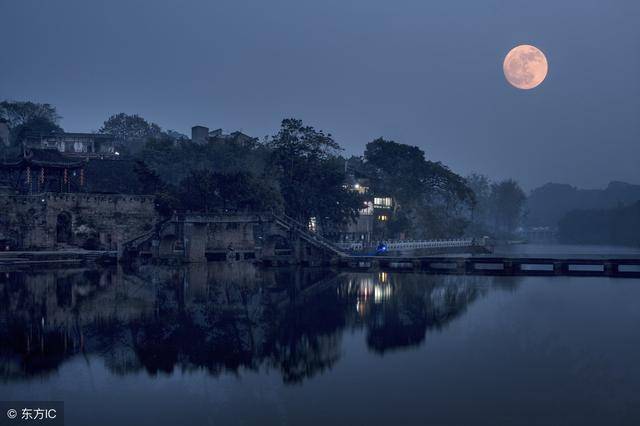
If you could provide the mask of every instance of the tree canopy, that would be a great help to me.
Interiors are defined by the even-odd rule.
[[[0,118],[6,120],[11,132],[11,143],[14,145],[21,141],[27,133],[34,132],[46,134],[56,131],[61,132],[62,128],[58,124],[61,117],[58,114],[55,107],[46,103],[4,101],[0,103]]]
[[[261,211],[281,208],[282,202],[276,181],[267,169],[266,148],[258,143],[247,143],[239,144],[232,141],[221,140],[214,143],[197,144],[185,139],[176,140],[163,136],[148,139],[138,156],[141,161],[139,176],[148,182],[150,186],[158,186],[158,178],[165,184],[156,191],[158,203],[166,211],[170,209],[183,209],[195,211],[234,210],[252,210]]]
[[[473,209],[472,220],[469,230],[476,235],[490,235],[505,238],[512,236],[517,229],[523,222],[525,210],[526,195],[517,182],[510,179],[492,183],[485,175],[473,174],[467,177],[468,184],[474,192],[476,202]]]
[[[276,189],[260,179],[246,172],[222,173],[205,170],[194,170],[180,182],[178,194],[182,207],[188,210],[209,212],[219,210],[246,211],[269,211],[278,207],[280,199]]]
[[[440,163],[427,160],[424,152],[420,148],[379,138],[367,144],[364,156],[359,165],[360,171],[371,179],[373,192],[393,197],[396,211],[387,227],[392,236],[401,235],[419,237],[441,237],[461,234],[468,222],[468,213],[474,201],[473,191],[469,188],[464,179]]]
[[[380,138],[367,143],[363,157],[341,158],[342,148],[332,135],[294,118],[284,119],[276,133],[261,142],[255,139],[215,138],[203,144],[194,143],[187,136],[173,130],[164,131],[160,126],[136,114],[117,113],[111,116],[103,123],[100,132],[111,134],[120,143],[119,152],[135,161],[134,171],[144,192],[156,195],[158,207],[165,215],[176,209],[208,211],[219,210],[280,210],[306,224],[312,217],[323,231],[335,231],[356,218],[364,206],[365,196],[347,185],[347,173],[356,173],[368,179],[370,191],[366,197],[389,197],[393,199],[392,213],[375,222],[382,238],[445,238],[461,235],[467,232],[474,234],[485,233],[502,236],[511,234],[522,222],[526,197],[516,181],[510,180],[492,183],[482,175],[473,175],[465,179],[440,162],[430,160],[419,147]],[[12,132],[12,139],[17,140],[29,130],[44,133],[63,130],[57,125],[60,117],[52,105],[27,102],[0,102],[0,117],[8,122]]]
[[[4,118],[12,129],[34,120],[41,120],[56,124],[58,123],[61,117],[58,114],[55,107],[47,103],[22,102],[12,101],[4,101],[0,103],[0,118]]]
[[[491,185],[491,197],[493,210],[492,215],[495,222],[495,229],[498,234],[507,235],[513,233],[522,221],[526,199],[526,195],[517,182],[511,178]]]
[[[126,144],[133,142],[143,142],[150,138],[155,138],[162,135],[162,130],[160,126],[154,123],[149,122],[137,114],[130,115],[123,113],[119,113],[111,116],[105,121],[99,131],[102,133],[113,135],[116,141]]]
[[[342,148],[331,136],[310,126],[304,125],[302,121],[297,119],[284,119],[281,124],[280,130],[268,140],[266,145],[270,152],[270,166],[277,178],[287,214],[306,223],[311,217],[315,217],[319,224],[326,226],[331,223],[343,223],[358,216],[358,209],[362,208],[363,202],[357,194],[345,188],[344,160],[337,157]]]

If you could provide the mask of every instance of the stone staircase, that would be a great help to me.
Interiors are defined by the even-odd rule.
[[[347,253],[335,245],[334,243],[318,234],[309,230],[307,226],[284,214],[279,215],[273,214],[274,222],[282,228],[293,232],[305,241],[317,248],[328,251],[341,257],[347,256]]]

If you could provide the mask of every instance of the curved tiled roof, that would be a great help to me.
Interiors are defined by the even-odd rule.
[[[31,165],[52,168],[67,168],[71,169],[84,167],[84,161],[68,157],[54,149],[26,149],[22,156],[18,156],[11,159],[7,159],[1,162],[0,166],[16,168],[27,165]]]

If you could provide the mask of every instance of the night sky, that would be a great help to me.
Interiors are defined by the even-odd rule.
[[[495,178],[515,177],[528,189],[550,181],[599,188],[616,179],[640,184],[640,0],[443,0],[437,1],[327,0],[319,1],[121,0],[99,1],[77,0],[0,0],[0,99],[27,100],[56,104],[66,131],[95,131],[110,114],[118,112],[137,113],[165,128],[190,134],[191,125],[200,124],[229,131],[240,130],[257,137],[275,133],[283,117],[296,117],[333,134],[349,154],[361,154],[367,142],[379,136],[422,147],[430,159],[442,161],[461,174],[480,172]],[[533,91],[519,91],[504,81],[502,59],[513,46],[527,43],[541,48],[550,63],[547,80]]]

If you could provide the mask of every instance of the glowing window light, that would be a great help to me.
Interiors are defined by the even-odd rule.
[[[392,198],[390,197],[374,197],[374,206],[375,208],[384,209],[390,209],[392,206]]]

